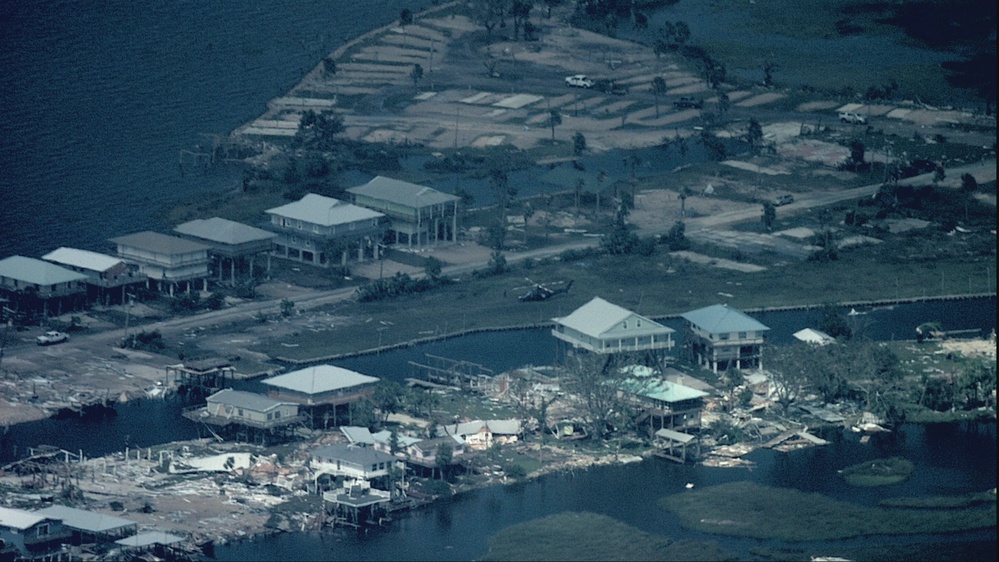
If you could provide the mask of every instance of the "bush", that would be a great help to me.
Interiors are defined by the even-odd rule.
[[[505,473],[509,478],[520,480],[527,477],[527,471],[522,465],[516,464],[511,464],[503,468]]]

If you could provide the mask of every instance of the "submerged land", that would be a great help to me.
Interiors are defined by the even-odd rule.
[[[859,92],[882,83],[840,77],[852,90],[793,86],[731,76],[712,86],[699,60],[581,28],[568,5],[532,19],[539,28],[536,42],[489,32],[455,2],[416,15],[413,22],[374,30],[338,49],[257,119],[234,132],[226,149],[248,152],[249,171],[242,189],[189,202],[165,212],[172,222],[216,216],[255,223],[263,210],[310,192],[342,195],[345,172],[355,169],[414,182],[481,181],[494,169],[545,172],[575,160],[590,182],[580,195],[570,186],[547,186],[534,195],[467,207],[461,241],[412,252],[395,249],[382,261],[350,265],[349,273],[278,263],[270,276],[239,290],[225,289],[222,309],[179,312],[170,299],[154,295],[130,307],[97,308],[49,322],[73,330],[71,342],[42,349],[32,344],[41,327],[5,331],[0,426],[32,421],[98,401],[121,402],[174,391],[163,369],[186,358],[230,356],[241,377],[253,378],[299,365],[466,332],[514,326],[545,326],[597,295],[649,317],[662,317],[722,301],[743,310],[995,295],[995,119],[973,104],[890,96],[865,96]],[[317,498],[305,491],[307,450],[340,436],[319,432],[276,448],[198,440],[84,460],[70,499],[109,513],[114,500],[144,525],[210,539],[227,540],[266,531],[321,528]],[[885,518],[882,508],[861,510],[756,488],[732,486],[664,500],[692,529],[797,542],[870,534],[872,522],[893,522],[883,533],[941,532],[936,512]],[[891,347],[906,373],[894,391],[911,420],[995,418],[995,342],[994,337],[915,343],[915,333],[901,333]],[[651,444],[639,442],[623,454],[599,444],[567,447],[536,434],[481,463],[501,470],[473,471],[442,489],[426,482],[429,497],[652,453]],[[524,531],[593,528],[594,545],[626,545],[619,550],[580,550],[572,559],[728,558],[724,550],[644,535],[594,515],[580,514],[531,523]],[[382,424],[402,432],[453,419],[522,417],[516,403],[441,390],[434,415],[408,410]],[[956,380],[978,361],[993,368],[980,401],[929,405],[916,391],[930,379]],[[360,303],[356,290],[382,277],[427,275],[428,256],[441,261],[440,284],[422,292]],[[334,112],[345,126],[330,150],[305,153],[295,144],[302,113],[309,110]],[[797,513],[803,504],[846,519],[812,520],[800,532],[783,520],[759,519],[760,529],[748,529],[728,514],[745,510]],[[239,465],[179,476],[164,470],[161,451],[183,458],[239,458]],[[563,558],[565,550],[523,552],[524,537],[515,528],[492,542],[494,559]],[[570,292],[542,302],[518,302],[524,280],[574,280]],[[629,90],[624,95],[567,89],[562,77],[574,74],[610,79]],[[994,526],[995,507],[954,512],[946,531]],[[123,347],[124,337],[139,330],[160,335],[156,347]],[[837,121],[837,111],[862,111],[870,120],[866,127]],[[681,365],[684,373],[722,389],[723,377]],[[782,194],[794,194],[767,224],[764,204]],[[694,96],[705,103],[702,109],[672,107],[674,99]],[[5,478],[8,494],[25,493],[23,475]],[[942,163],[942,174],[912,166],[913,161]],[[623,252],[604,243],[622,235],[632,244]],[[652,164],[660,158],[679,162],[663,172]],[[843,409],[856,423],[863,409],[851,404]],[[747,142],[751,122],[757,122],[761,136]],[[666,91],[653,93],[654,78],[663,77]],[[728,410],[705,420],[730,422]],[[618,210],[631,198],[622,228]],[[721,391],[710,398],[724,410]],[[856,142],[867,148],[856,161]],[[489,238],[497,223],[504,236]]]

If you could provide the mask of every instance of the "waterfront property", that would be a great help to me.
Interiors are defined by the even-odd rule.
[[[160,531],[151,531],[138,534],[115,541],[121,550],[134,559],[143,559],[147,553],[159,559],[180,559],[183,555],[182,544],[185,538],[177,535]]]
[[[65,247],[61,247],[41,257],[42,259],[68,269],[86,275],[87,301],[108,305],[114,303],[121,304],[127,302],[128,286],[144,285],[147,279],[136,267],[125,263],[122,259],[100,253]]]
[[[71,544],[78,545],[111,542],[137,533],[137,522],[96,512],[78,509],[60,505],[53,505],[33,512],[39,515],[61,520],[63,524],[71,533]]]
[[[173,382],[181,386],[194,387],[204,390],[224,388],[227,377],[230,381],[234,378],[236,370],[228,359],[220,358],[206,358],[197,360],[190,360],[180,364],[166,366],[165,371],[167,382]]]
[[[461,437],[452,435],[417,441],[405,448],[405,457],[408,464],[430,472],[432,477],[438,466],[438,459],[441,455],[442,448],[450,448],[452,463],[464,455],[466,449],[464,441]]]
[[[717,304],[681,314],[686,321],[685,348],[688,358],[698,366],[709,369],[716,373],[730,366],[739,369],[763,369],[762,352],[765,334],[769,328],[741,311],[721,304]]]
[[[800,341],[820,346],[828,345],[836,342],[835,338],[819,330],[809,328],[805,328],[794,333],[793,337]]]
[[[206,406],[186,409],[182,415],[194,421],[202,423],[216,431],[223,432],[248,441],[258,438],[265,442],[267,438],[277,436],[286,439],[293,426],[305,420],[299,413],[297,404],[279,401],[259,394],[229,389],[223,389],[206,398]]]
[[[330,365],[318,365],[265,379],[261,382],[270,387],[269,396],[274,399],[299,404],[311,427],[316,428],[319,421],[324,429],[332,422],[336,425],[338,408],[342,408],[347,413],[349,426],[350,405],[371,396],[378,378],[365,375],[346,369]]]
[[[277,256],[314,265],[329,267],[337,264],[346,265],[350,253],[356,252],[357,260],[362,262],[369,253],[376,260],[379,256],[379,245],[385,233],[384,219],[385,215],[376,211],[320,195],[309,193],[300,200],[267,210],[271,218],[269,227],[279,235],[275,243],[274,252]]]
[[[338,443],[317,448],[311,451],[309,457],[309,466],[312,471],[316,490],[320,490],[320,482],[324,477],[331,478],[343,478],[369,481],[373,480],[387,484],[392,470],[403,468],[403,462],[394,455],[376,450],[370,447],[363,447],[348,443]]]
[[[387,507],[391,500],[391,492],[372,488],[369,481],[352,479],[345,481],[343,486],[334,490],[324,491],[323,496],[323,503],[324,513],[330,517],[333,525],[348,525],[356,528],[364,524],[374,524],[386,521]]]
[[[513,443],[517,441],[522,432],[521,420],[511,419],[509,420],[491,420],[487,421],[479,420],[469,422],[439,426],[437,430],[437,436],[459,436],[471,450],[486,450],[495,443],[502,444]]]
[[[237,222],[217,217],[189,221],[175,227],[174,231],[184,237],[210,246],[209,255],[215,260],[219,282],[223,280],[226,261],[229,266],[229,283],[235,285],[236,281],[237,264],[245,265],[248,279],[253,279],[254,273],[255,258],[262,255],[266,264],[266,273],[270,273],[271,266],[270,257],[274,241],[278,238],[277,234]]]
[[[126,261],[137,265],[140,272],[156,282],[159,291],[168,290],[171,297],[179,287],[184,287],[188,293],[199,284],[201,290],[207,289],[208,265],[209,261],[208,254],[209,246],[181,238],[150,231],[145,231],[109,239],[116,245],[117,255]]]
[[[672,349],[674,345],[672,337],[674,330],[645,317],[609,302],[599,297],[595,298],[575,310],[567,316],[553,319],[556,324],[552,331],[553,336],[578,348],[601,354]]]
[[[657,429],[689,429],[696,430],[701,427],[701,413],[704,408],[704,400],[708,393],[658,376],[651,368],[640,366],[629,366],[630,376],[621,384],[621,390],[626,393],[640,413],[636,423],[640,426],[648,420],[648,436],[654,435]]]
[[[82,307],[86,298],[86,284],[87,276],[42,260],[20,256],[11,256],[0,261],[0,292],[10,303],[9,308],[16,312],[30,314],[40,311],[45,317],[54,312],[57,315],[61,315],[64,309],[75,310]]]
[[[347,190],[351,195],[355,204],[384,213],[388,219],[388,230],[394,243],[399,244],[403,235],[408,247],[419,246],[443,240],[456,241],[458,226],[458,209],[459,198],[424,186],[380,176],[376,177],[367,183]]]
[[[63,549],[62,545],[70,540],[72,533],[63,523],[61,519],[30,511],[0,506],[0,559],[56,559]]]

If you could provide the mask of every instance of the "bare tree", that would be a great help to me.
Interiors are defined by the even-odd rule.
[[[592,437],[603,440],[610,432],[612,427],[617,427],[626,419],[628,410],[627,401],[620,392],[620,384],[625,377],[612,368],[607,357],[589,353],[576,353],[566,359],[560,370],[560,386],[569,394],[578,414],[590,428]]]

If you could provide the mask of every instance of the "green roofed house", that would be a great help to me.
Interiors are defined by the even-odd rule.
[[[726,305],[717,304],[685,313],[681,315],[686,321],[685,348],[689,358],[699,366],[710,369],[716,373],[731,366],[738,369],[763,369],[762,349],[768,327],[742,312]]]
[[[389,220],[389,229],[395,243],[400,243],[400,236],[404,234],[406,243],[410,247],[433,243],[442,240],[456,241],[458,226],[457,222],[459,197],[443,193],[428,187],[380,176],[377,176],[366,184],[348,189],[356,205],[362,206],[385,214]]]
[[[0,293],[11,303],[6,307],[18,312],[29,313],[40,312],[47,317],[52,311],[58,315],[62,314],[63,308],[75,310],[82,307],[86,299],[87,290],[86,285],[87,275],[42,260],[20,256],[11,256],[0,261]]]
[[[672,336],[674,330],[645,317],[597,297],[563,318],[554,318],[555,325],[552,331],[553,336],[576,347],[602,354],[671,349],[675,345]]]
[[[270,255],[274,242],[279,236],[274,233],[237,222],[217,217],[207,219],[199,219],[186,222],[174,228],[174,232],[184,237],[210,246],[209,254],[217,263],[218,280],[223,281],[224,265],[228,260],[229,270],[229,280],[232,285],[236,283],[237,264],[243,265],[249,279],[253,278],[255,256],[264,256],[266,260],[266,270],[269,274],[271,268]]]

